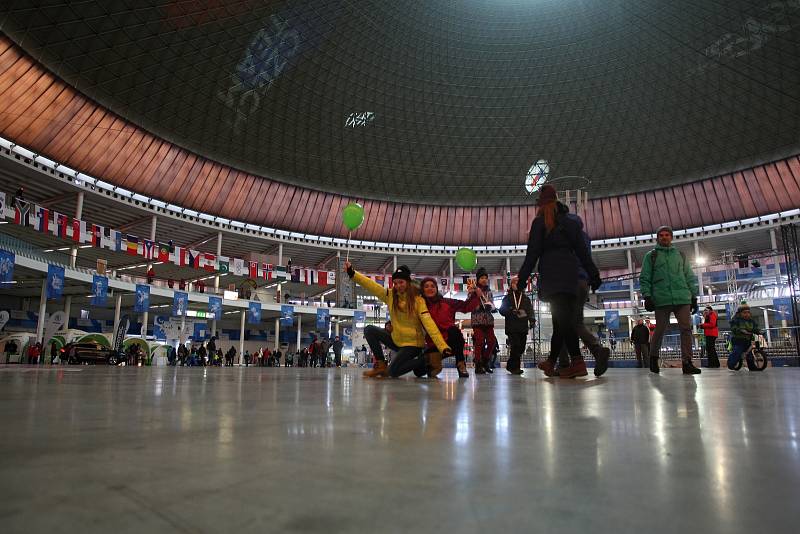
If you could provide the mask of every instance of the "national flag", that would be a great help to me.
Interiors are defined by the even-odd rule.
[[[103,233],[103,227],[98,225],[92,224],[91,229],[91,245],[95,247],[100,247]]]
[[[183,266],[186,265],[186,251],[183,247],[175,246],[172,255],[172,263],[179,266]]]
[[[284,266],[277,266],[276,269],[276,278],[283,279],[288,279],[289,275],[286,267]]]
[[[60,221],[63,215],[57,212],[52,211],[52,221],[49,225],[48,229],[51,234],[57,237],[64,237],[60,235],[61,232]]]
[[[128,234],[126,237],[126,250],[129,255],[138,255],[138,237]]]
[[[227,274],[230,269],[230,261],[228,257],[222,256],[217,257],[217,271],[221,274]]]
[[[270,264],[264,263],[261,264],[260,277],[267,281],[270,271],[268,268]]]
[[[233,263],[233,271],[234,275],[241,276],[245,276],[248,271],[246,267],[243,259],[239,258],[234,258]]]
[[[68,229],[70,226],[70,218],[64,214],[56,213],[55,212],[54,221],[58,230],[58,237],[64,238],[64,239],[68,238]]]
[[[14,223],[20,225],[27,225],[29,222],[30,204],[26,202],[17,200],[15,207]]]
[[[201,253],[195,250],[189,249],[188,254],[188,262],[189,266],[196,268],[200,268],[200,263]]]
[[[441,288],[444,290],[449,287],[449,279],[447,278],[441,278],[440,281]]]
[[[142,254],[144,258],[149,259],[154,259],[157,257],[156,242],[146,239],[144,239],[142,243]]]
[[[318,284],[321,285],[328,285],[328,272],[326,271],[319,271],[318,274]]]
[[[253,279],[258,278],[259,264],[259,262],[255,261],[249,261],[249,271],[248,269],[249,278]]]
[[[495,287],[497,291],[503,291],[504,286],[504,282],[503,277],[498,277],[495,281]]]
[[[216,271],[216,266],[217,258],[215,254],[206,253],[202,253],[200,259],[198,266],[199,267],[209,272],[213,272]]]
[[[300,273],[300,269],[295,269],[292,273],[291,277],[291,281],[299,283],[301,278]]]
[[[50,210],[43,207],[35,206],[35,213],[36,217],[33,224],[36,230],[40,232],[48,232],[49,226],[50,214]]]
[[[158,261],[165,263],[170,261],[170,257],[169,244],[159,243],[158,248]]]
[[[309,285],[314,285],[316,282],[317,277],[316,275],[316,271],[311,269],[306,269],[305,271],[306,279],[306,283]]]
[[[393,276],[389,275],[387,277],[387,287],[389,288],[393,287],[392,283],[393,283],[392,277]]]
[[[334,271],[329,271],[327,274],[328,280],[328,284],[331,285],[335,285],[336,281],[336,272]]]
[[[73,241],[79,243],[83,242],[83,237],[87,232],[87,222],[76,219],[73,219],[72,222],[73,232],[72,237]]]

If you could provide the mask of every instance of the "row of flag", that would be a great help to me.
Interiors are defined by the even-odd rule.
[[[273,280],[299,283],[309,285],[335,285],[336,277],[335,271],[320,270],[304,268],[293,268],[237,258],[232,258],[176,245],[150,240],[82,220],[72,218],[53,210],[25,201],[14,203],[14,224],[29,226],[40,232],[71,240],[77,244],[85,244],[115,252],[121,252],[151,260],[199,269],[222,274],[229,273],[254,279]]]

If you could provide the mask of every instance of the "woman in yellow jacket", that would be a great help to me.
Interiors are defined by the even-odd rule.
[[[376,359],[375,368],[364,373],[364,377],[398,377],[413,370],[426,371],[425,353],[425,330],[443,355],[450,355],[451,350],[442,337],[438,328],[431,317],[424,300],[412,284],[410,270],[404,265],[399,267],[392,275],[392,289],[387,289],[362,274],[355,271],[350,262],[345,262],[345,268],[350,278],[380,300],[388,305],[392,326],[392,333],[371,324],[365,328],[365,338]],[[391,365],[387,366],[381,345],[385,345],[396,353],[392,360]]]

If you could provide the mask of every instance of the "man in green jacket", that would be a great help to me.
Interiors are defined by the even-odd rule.
[[[677,320],[680,332],[682,365],[684,374],[698,374],[702,371],[693,365],[692,356],[691,313],[697,310],[698,280],[682,253],[672,246],[673,233],[671,227],[663,226],[657,230],[657,246],[644,256],[640,277],[641,292],[645,299],[645,308],[651,311],[655,310],[656,327],[650,343],[650,370],[655,373],[659,372],[659,355],[664,332],[669,324],[670,314],[674,314]]]

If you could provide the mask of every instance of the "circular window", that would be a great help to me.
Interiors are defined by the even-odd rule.
[[[531,194],[539,190],[547,181],[549,177],[550,169],[548,162],[545,160],[537,160],[530,168],[525,179],[525,187],[528,193]]]

